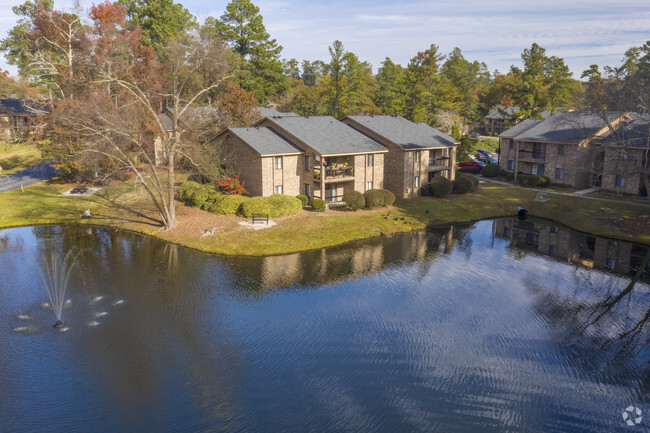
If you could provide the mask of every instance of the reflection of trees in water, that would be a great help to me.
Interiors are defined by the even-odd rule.
[[[650,391],[650,286],[640,281],[647,267],[650,256],[649,248],[632,276],[628,279],[583,268],[577,267],[574,276],[575,290],[571,293],[562,292],[559,288],[553,288],[529,275],[524,284],[536,295],[535,310],[545,319],[563,346],[576,349],[571,352],[578,362],[599,374],[601,380],[626,380],[642,377],[641,392],[646,393]]]

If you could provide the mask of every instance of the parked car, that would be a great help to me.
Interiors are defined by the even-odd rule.
[[[479,155],[479,159],[484,160],[482,159],[488,158],[492,159],[496,159],[497,155],[484,149],[476,149],[475,152]]]
[[[485,163],[486,164],[498,164],[498,161],[496,159],[490,158],[484,158],[486,159],[481,159],[480,161]]]
[[[474,167],[479,169],[480,171],[486,165],[484,162],[480,161],[472,161],[468,162],[461,162],[457,165],[460,167]]]

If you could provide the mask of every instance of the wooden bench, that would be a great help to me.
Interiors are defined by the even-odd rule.
[[[260,222],[260,223],[264,222],[268,225],[269,218],[268,214],[264,214],[258,213],[260,214],[253,214],[252,217],[252,224],[255,224],[256,222]]]

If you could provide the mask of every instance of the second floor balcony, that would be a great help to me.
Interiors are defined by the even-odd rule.
[[[354,179],[354,167],[347,165],[327,165],[323,167],[314,167],[314,180],[322,182],[331,182],[346,181]]]

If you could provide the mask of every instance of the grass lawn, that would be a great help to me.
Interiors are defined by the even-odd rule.
[[[1,175],[7,175],[40,163],[42,162],[41,153],[33,144],[10,144],[0,144],[0,167],[2,167]]]
[[[107,187],[92,197],[64,197],[58,195],[73,186],[67,185],[40,183],[21,190],[0,193],[0,227],[69,223],[90,224],[132,230],[193,248],[216,253],[246,255],[272,255],[325,247],[379,235],[420,229],[429,224],[476,221],[482,219],[515,215],[518,205],[527,208],[532,216],[547,218],[581,231],[650,245],[650,208],[629,205],[624,202],[608,203],[577,197],[551,195],[548,202],[535,202],[536,192],[499,184],[481,183],[480,189],[475,193],[441,199],[426,197],[410,200],[398,200],[391,209],[353,212],[328,210],[324,213],[302,212],[293,216],[275,219],[277,226],[261,230],[252,230],[237,224],[245,219],[230,215],[215,215],[177,203],[178,228],[165,232],[159,231],[160,224],[152,206],[142,192],[129,182]],[[85,209],[90,209],[94,217],[90,220],[79,219]],[[212,229],[215,234],[204,236],[205,229]]]

